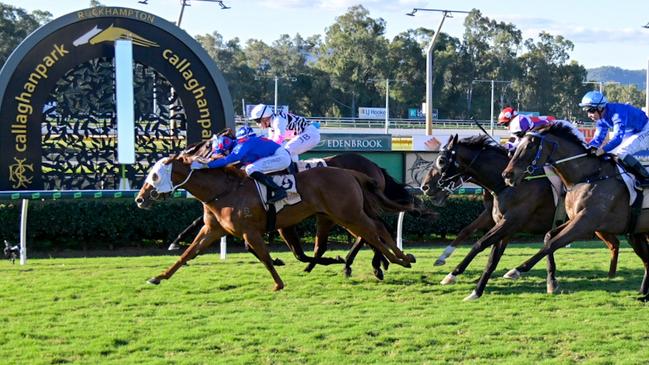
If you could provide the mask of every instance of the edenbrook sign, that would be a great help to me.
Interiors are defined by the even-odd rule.
[[[317,151],[391,151],[391,135],[375,134],[347,134],[323,133],[321,136],[321,142],[312,150]]]
[[[41,127],[43,108],[56,86],[58,80],[75,67],[91,60],[103,57],[114,58],[114,40],[119,39],[132,39],[134,61],[153,68],[167,79],[173,87],[182,103],[187,119],[187,143],[198,142],[225,128],[234,126],[233,108],[231,98],[225,80],[213,61],[196,41],[182,30],[166,20],[140,10],[116,7],[97,7],[74,12],[56,19],[40,28],[23,41],[11,55],[0,72],[0,190],[43,190],[42,171]]]

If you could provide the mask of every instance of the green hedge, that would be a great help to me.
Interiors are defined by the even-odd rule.
[[[201,204],[194,199],[174,199],[160,203],[150,210],[138,209],[132,200],[123,199],[113,200],[89,200],[30,201],[28,216],[28,241],[31,249],[41,251],[71,249],[114,249],[132,247],[162,246],[168,244],[180,232],[202,213]],[[433,208],[440,213],[439,219],[432,221],[416,218],[408,215],[404,221],[404,235],[406,239],[418,240],[455,234],[477,217],[483,209],[482,196],[456,196],[450,198],[446,208]],[[0,203],[0,238],[14,242],[18,241],[20,202]],[[299,229],[302,236],[309,237],[315,234],[314,218],[301,222]],[[396,215],[391,215],[384,217],[389,226],[396,227]],[[423,198],[424,206],[431,207],[429,200]],[[343,233],[342,229],[334,232]]]

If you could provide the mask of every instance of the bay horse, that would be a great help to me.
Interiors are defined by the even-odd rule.
[[[596,231],[610,235],[627,234],[629,243],[643,262],[645,271],[640,288],[641,300],[649,300],[649,246],[647,242],[649,227],[649,210],[643,209],[636,220],[630,205],[630,194],[621,178],[614,161],[609,157],[597,157],[576,133],[573,127],[567,124],[558,123],[551,126],[526,133],[502,175],[508,185],[517,187],[528,172],[534,171],[546,165],[552,165],[568,188],[565,203],[569,221],[547,232],[544,241],[544,246],[534,255],[523,263],[505,274],[506,278],[515,279],[532,268],[539,260],[575,240],[588,238]]]
[[[233,167],[199,170],[191,170],[189,165],[193,159],[184,156],[172,156],[157,162],[149,173],[147,180],[135,199],[139,208],[147,208],[162,196],[181,186],[202,202],[209,213],[198,235],[176,263],[151,280],[158,281],[169,278],[201,249],[227,233],[242,238],[268,270],[275,281],[274,290],[282,290],[284,284],[275,269],[262,237],[266,229],[266,212],[259,198],[254,182],[240,170]],[[378,250],[391,262],[408,268],[415,261],[414,256],[404,254],[396,245],[392,237],[378,217],[381,209],[401,209],[399,205],[391,201],[376,187],[376,183],[366,175],[349,170],[327,167],[308,170],[296,176],[296,185],[302,199],[299,203],[285,207],[277,215],[276,224],[277,228],[291,227],[308,217],[318,213],[325,214],[357,237],[361,237]]]
[[[520,232],[533,233],[544,233],[552,228],[555,214],[555,209],[551,184],[547,178],[538,178],[525,181],[514,187],[507,186],[501,174],[509,160],[506,149],[490,140],[490,136],[482,135],[458,140],[458,135],[453,135],[440,152],[436,164],[442,175],[435,189],[443,189],[460,175],[470,179],[487,190],[494,196],[492,214],[495,225],[473,245],[470,251],[457,267],[440,282],[444,285],[455,283],[456,277],[464,272],[475,256],[489,246],[493,246],[486,266],[474,290],[465,300],[475,300],[481,296],[507,245],[513,234]],[[619,243],[614,235],[603,234],[599,237],[615,252],[611,262],[610,275],[614,275]],[[554,256],[548,255],[547,291],[552,294],[556,289]],[[429,186],[429,191],[434,188]]]

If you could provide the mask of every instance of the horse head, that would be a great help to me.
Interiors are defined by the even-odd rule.
[[[557,167],[557,165],[567,162],[576,158],[587,156],[588,152],[583,135],[575,128],[565,121],[557,121],[555,124],[532,130],[526,133],[522,138],[506,168],[503,170],[502,175],[507,185],[513,186],[521,182],[525,176],[533,174],[547,165]]]
[[[136,196],[135,201],[139,208],[146,209],[150,208],[154,202],[166,199],[178,188],[185,184],[193,172],[188,166],[191,162],[189,157],[180,155],[182,156],[172,156],[160,159],[151,167],[144,184]]]
[[[457,174],[458,163],[455,159],[455,155],[452,150],[453,146],[457,143],[457,134],[450,137],[446,145],[441,149],[433,167],[428,171],[421,184],[420,189],[425,195],[432,198],[431,201],[433,205],[439,207],[444,206],[449,195],[455,192],[463,183],[461,176]]]

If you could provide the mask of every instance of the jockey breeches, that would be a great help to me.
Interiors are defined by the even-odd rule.
[[[270,156],[262,158],[256,161],[245,166],[246,175],[250,175],[256,171],[264,173],[279,171],[288,168],[291,162],[291,157],[289,153],[285,149],[280,147],[276,150],[274,154]]]
[[[648,122],[641,131],[637,133],[625,136],[619,146],[610,151],[611,153],[623,158],[627,155],[633,155],[639,152],[649,150],[649,124]]]
[[[310,150],[316,146],[320,141],[320,134],[319,129],[312,125],[308,125],[302,133],[296,136],[285,143],[284,147],[292,156],[296,156],[300,154]]]

